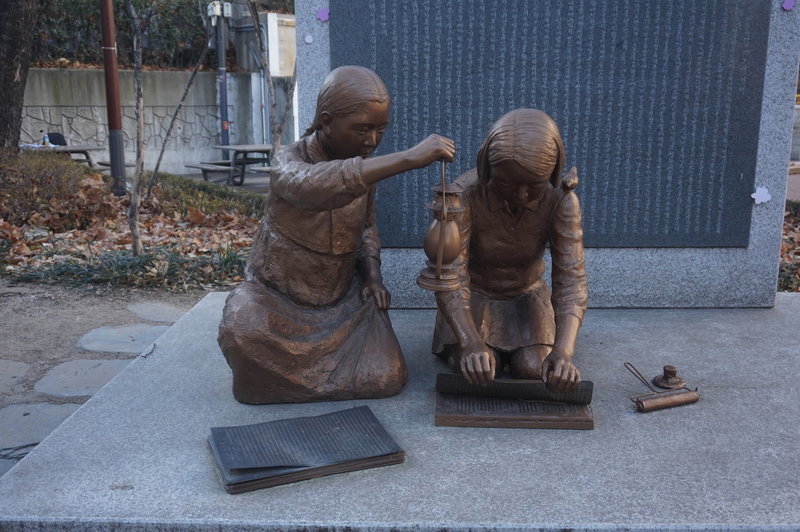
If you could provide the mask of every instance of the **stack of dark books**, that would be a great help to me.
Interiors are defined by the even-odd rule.
[[[242,426],[212,428],[208,441],[220,471],[226,491],[230,493],[239,493],[339,473],[401,463],[405,460],[404,452],[389,435],[368,407],[363,406],[318,416],[295,418]]]

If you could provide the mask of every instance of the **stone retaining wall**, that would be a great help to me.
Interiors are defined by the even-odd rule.
[[[30,69],[26,87],[20,143],[39,143],[45,131],[61,132],[70,144],[108,146],[108,123],[105,102],[104,74],[102,70]],[[216,73],[202,71],[197,76],[174,126],[160,167],[163,171],[180,174],[187,173],[184,164],[218,159],[221,153],[211,147],[219,142]],[[143,72],[145,116],[145,167],[150,170],[154,167],[170,121],[191,74],[183,71]],[[262,125],[260,82],[258,73],[228,74],[228,113],[231,143],[259,143],[265,141]],[[126,163],[135,159],[135,122],[133,76],[132,71],[120,71],[120,84]],[[99,160],[108,159],[107,153],[98,155]]]

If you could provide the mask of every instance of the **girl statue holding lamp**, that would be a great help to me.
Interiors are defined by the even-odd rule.
[[[459,177],[454,184],[464,210],[455,215],[461,249],[451,268],[457,272],[458,281],[456,289],[436,292],[438,312],[432,350],[447,361],[453,371],[462,373],[469,382],[486,386],[507,364],[512,377],[523,379],[544,379],[553,390],[562,391],[574,388],[580,381],[580,373],[572,361],[577,336],[588,301],[580,207],[574,189],[578,180],[574,167],[562,180],[565,155],[562,139],[556,124],[548,115],[538,110],[518,109],[503,116],[492,127],[477,156],[477,167]],[[543,256],[548,243],[552,260],[552,292],[542,278],[545,269]]]
[[[375,183],[406,171],[424,167],[438,160],[452,161],[456,150],[452,140],[433,134],[408,150],[370,158],[388,127],[390,98],[382,80],[370,69],[354,66],[337,67],[326,78],[318,95],[315,121],[300,140],[280,150],[273,159],[265,219],[255,237],[245,270],[245,281],[228,296],[217,340],[233,373],[233,394],[240,402],[257,404],[383,397],[398,393],[406,380],[405,363],[387,314],[390,298],[380,274],[380,243],[375,221]]]

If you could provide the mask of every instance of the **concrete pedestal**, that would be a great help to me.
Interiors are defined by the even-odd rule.
[[[433,311],[392,311],[391,316],[410,368],[410,381],[398,396],[381,400],[307,404],[250,406],[237,403],[230,394],[231,375],[215,341],[225,294],[211,294],[166,332],[149,355],[135,360],[0,480],[0,530],[31,530],[466,530],[637,529],[662,530],[797,529],[800,525],[800,453],[800,409],[797,394],[800,294],[778,294],[775,309],[729,310],[590,310],[581,333],[577,361],[584,377],[595,382],[593,431],[451,428],[433,426],[435,373],[445,368],[429,353]],[[219,480],[206,441],[211,426],[245,424],[303,415],[314,415],[367,403],[408,456],[404,464],[334,476],[237,495],[226,494]],[[703,394],[697,404],[645,414],[637,413],[627,396],[647,391],[622,366],[628,360],[650,377],[671,363]]]

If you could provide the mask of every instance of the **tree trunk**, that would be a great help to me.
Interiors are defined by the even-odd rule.
[[[0,0],[0,62],[0,118],[0,148],[18,149],[22,116],[24,92],[31,53],[33,33],[30,29],[34,26],[39,0]]]
[[[270,103],[269,124],[272,147],[272,153],[276,154],[281,145],[282,134],[286,124],[292,104],[294,90],[296,79],[296,62],[295,64],[290,86],[287,102],[283,112],[279,118],[277,108],[277,100],[275,92],[275,88],[270,69],[268,49],[260,30],[257,8],[254,0],[248,0],[247,5],[255,26],[261,54],[261,68],[265,71],[267,78],[268,91]]]
[[[132,251],[135,256],[141,255],[144,251],[139,230],[139,212],[143,177],[144,151],[144,123],[142,77],[142,40],[143,34],[142,21],[137,14],[131,0],[125,0],[125,4],[131,19],[133,34],[134,72],[135,106],[135,115],[137,127],[136,132],[136,158],[135,169],[130,192],[130,201],[127,218],[132,240]]]
[[[290,110],[293,104],[294,93],[296,85],[296,80],[297,64],[295,60],[289,91],[287,95],[286,106],[285,104],[284,112],[280,120],[276,125],[274,134],[279,140],[282,139],[283,133],[288,120]],[[273,152],[274,153],[277,151],[277,147]],[[280,141],[277,146],[280,147]],[[273,103],[273,108],[276,106]]]

